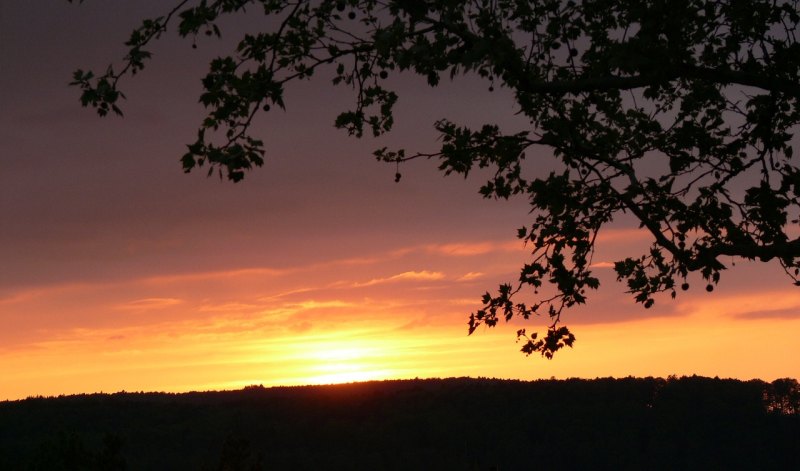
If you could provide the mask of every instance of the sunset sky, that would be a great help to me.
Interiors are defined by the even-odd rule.
[[[577,336],[576,344],[549,361],[519,353],[514,334],[518,328],[543,329],[546,320],[516,321],[467,336],[467,318],[484,292],[516,278],[529,253],[514,235],[529,219],[527,202],[485,200],[477,193],[484,176],[444,177],[433,162],[415,161],[403,165],[401,183],[394,183],[395,167],[375,161],[370,152],[380,146],[400,146],[423,151],[436,148],[433,121],[446,117],[463,124],[497,123],[516,131],[525,129],[508,94],[467,78],[431,90],[415,77],[392,77],[400,95],[394,131],[387,138],[356,140],[333,128],[334,116],[352,105],[353,95],[348,88],[334,88],[324,76],[287,90],[287,111],[273,111],[256,122],[257,133],[268,145],[267,163],[237,184],[182,171],[179,160],[205,113],[197,100],[208,59],[227,52],[238,31],[257,28],[261,17],[237,18],[223,24],[223,41],[201,38],[197,48],[171,34],[152,48],[155,58],[141,74],[123,84],[125,118],[101,118],[78,103],[79,91],[67,85],[75,68],[99,69],[125,55],[123,42],[142,18],[163,14],[167,2],[131,0],[71,5],[65,1],[0,3],[0,399],[100,391],[180,391],[419,377],[477,376],[528,379],[558,377],[699,375],[742,378],[800,377],[800,293],[777,265],[737,262],[711,294],[698,277],[675,301],[659,297],[653,309],[643,310],[615,279],[609,263],[647,247],[650,239],[627,220],[602,231],[595,260],[603,284],[586,306],[565,314],[564,320]],[[543,173],[550,170],[547,153],[533,158]]]

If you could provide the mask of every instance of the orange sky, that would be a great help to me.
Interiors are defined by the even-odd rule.
[[[383,141],[355,141],[332,129],[333,116],[350,104],[351,95],[322,83],[304,84],[287,98],[289,112],[260,120],[270,150],[267,165],[237,185],[182,173],[177,161],[203,113],[195,101],[206,58],[223,47],[207,41],[198,53],[170,38],[158,49],[154,65],[129,85],[125,119],[100,120],[78,105],[76,91],[65,86],[75,67],[100,67],[118,55],[133,18],[160,12],[161,2],[128,1],[102,5],[31,7],[21,3],[0,8],[0,66],[0,108],[0,399],[97,391],[140,390],[177,391],[392,378],[471,376],[518,378],[691,374],[744,378],[800,377],[800,295],[776,265],[741,263],[723,275],[720,287],[709,295],[695,279],[693,289],[674,300],[659,299],[653,309],[643,310],[626,295],[607,265],[647,244],[643,235],[621,223],[602,234],[595,260],[603,285],[586,306],[564,316],[578,338],[574,348],[558,354],[552,362],[519,354],[513,333],[521,326],[540,330],[543,322],[516,323],[466,336],[466,320],[484,292],[515,278],[527,254],[513,236],[528,216],[525,201],[485,201],[477,193],[481,174],[466,180],[442,177],[431,162],[407,164],[400,184],[393,183],[394,168],[373,161],[369,152],[379,145],[405,145],[423,150],[436,144],[431,124],[445,115],[472,124],[488,120],[514,127],[512,103],[500,93],[487,94],[483,84],[465,82],[433,92],[413,80],[402,81],[396,132]],[[533,158],[546,171],[545,155]]]
[[[466,314],[476,306],[478,293],[512,274],[525,252],[511,249],[507,243],[486,241],[404,247],[375,258],[343,259],[282,269],[255,268],[81,283],[65,283],[14,292],[0,300],[4,326],[0,365],[4,398],[92,391],[143,390],[183,391],[197,389],[237,388],[248,384],[285,385],[373,379],[451,376],[482,376],[518,378],[691,374],[745,378],[800,377],[797,361],[800,298],[790,286],[723,287],[712,295],[696,289],[672,302],[664,299],[648,312],[633,304],[617,284],[608,284],[588,306],[566,318],[579,338],[574,349],[561,353],[552,361],[520,355],[514,342],[515,326],[504,325],[466,337]],[[755,266],[743,270],[731,283],[770,278],[768,270]]]

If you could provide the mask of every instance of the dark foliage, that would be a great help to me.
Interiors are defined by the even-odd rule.
[[[175,394],[155,393],[95,394],[0,403],[0,470],[91,470],[95,469],[164,470],[368,469],[496,469],[511,470],[541,467],[567,469],[795,469],[800,466],[800,415],[796,415],[798,386],[795,380],[780,380],[773,383],[688,377],[670,378],[517,381],[477,379],[391,381],[315,387],[270,388],[252,387],[240,391]],[[793,389],[793,394],[775,396]]]
[[[414,158],[438,159],[442,173],[467,175],[475,168],[490,168],[495,174],[479,191],[488,198],[526,197],[532,206],[531,219],[517,234],[533,249],[516,282],[503,284],[469,319],[469,331],[515,317],[548,316],[546,334],[518,332],[525,353],[538,352],[548,357],[576,340],[560,322],[563,309],[583,303],[600,282],[591,269],[597,234],[621,214],[631,215],[652,237],[652,247],[616,262],[615,271],[638,303],[649,309],[660,291],[675,297],[694,277],[711,292],[728,265],[738,259],[777,261],[796,284],[800,284],[800,240],[794,231],[800,219],[800,169],[793,155],[792,139],[800,121],[800,45],[795,38],[800,16],[797,0],[596,0],[576,1],[324,0],[182,0],[162,17],[146,20],[130,36],[124,63],[101,74],[77,70],[73,78],[84,106],[92,106],[101,114],[120,113],[120,80],[143,69],[154,41],[171,28],[197,45],[198,35],[221,36],[220,19],[233,14],[264,15],[264,31],[243,35],[232,55],[212,60],[200,100],[208,112],[181,162],[186,171],[205,166],[238,182],[249,169],[264,164],[265,145],[250,129],[256,114],[285,106],[283,91],[297,81],[311,79],[327,69],[334,83],[354,89],[355,106],[339,115],[334,125],[356,136],[387,133],[394,123],[392,110],[398,98],[387,78],[398,71],[424,76],[431,87],[466,74],[485,81],[489,92],[500,86],[514,94],[518,114],[530,120],[528,129],[505,131],[492,122],[473,130],[444,117],[435,124],[443,142],[438,152],[377,149],[375,156],[396,165]],[[545,158],[558,169],[545,176],[538,162]],[[516,294],[524,287],[537,296],[530,300]]]

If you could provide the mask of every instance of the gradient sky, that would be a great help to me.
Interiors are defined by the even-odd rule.
[[[289,89],[286,112],[273,112],[256,123],[269,151],[266,165],[237,184],[181,171],[179,159],[202,117],[199,80],[210,58],[226,52],[237,32],[256,27],[261,18],[239,18],[226,22],[222,42],[201,38],[198,50],[171,35],[157,45],[151,66],[126,85],[125,118],[101,118],[78,104],[78,90],[67,86],[75,67],[100,69],[125,53],[122,44],[141,18],[163,13],[164,1],[121,1],[107,2],[4,2],[0,4],[0,399],[97,391],[140,390],[178,391],[392,378],[467,376],[518,378],[691,374],[743,378],[800,377],[800,295],[776,264],[737,263],[714,293],[706,294],[700,279],[674,302],[660,297],[652,310],[641,309],[615,281],[609,263],[649,244],[645,234],[620,222],[602,233],[595,260],[603,285],[586,306],[564,315],[579,340],[552,361],[522,355],[514,342],[516,328],[542,329],[544,321],[518,322],[466,336],[467,315],[478,307],[481,293],[515,278],[528,253],[515,238],[516,229],[528,222],[526,201],[490,201],[477,195],[483,176],[444,178],[431,161],[405,164],[401,183],[393,183],[394,167],[374,161],[370,151],[384,145],[430,151],[436,144],[432,123],[445,116],[465,124],[499,123],[511,130],[525,129],[513,116],[513,103],[503,91],[487,92],[487,84],[462,79],[433,90],[414,77],[394,77],[400,96],[396,129],[388,138],[355,140],[332,128],[334,117],[353,103],[349,89],[332,87],[323,77]],[[532,159],[543,172],[550,166],[545,153]]]

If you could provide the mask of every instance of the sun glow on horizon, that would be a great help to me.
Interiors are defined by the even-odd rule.
[[[310,342],[299,346],[306,352],[301,352],[296,358],[303,364],[302,368],[309,376],[304,377],[301,381],[306,384],[331,384],[384,379],[393,376],[394,370],[385,368],[386,352],[382,351],[377,342],[350,338],[346,338],[342,340],[325,340],[318,342]]]
[[[723,285],[712,294],[692,290],[651,310],[639,309],[609,282],[592,299],[591,311],[571,313],[567,322],[578,338],[576,345],[549,361],[520,354],[514,333],[519,327],[542,330],[541,318],[500,324],[496,329],[482,328],[468,337],[465,318],[476,305],[475,293],[517,269],[517,257],[503,258],[508,252],[498,250],[485,255],[428,253],[423,250],[356,266],[344,261],[294,268],[297,276],[272,277],[270,269],[235,270],[157,281],[151,278],[62,285],[8,293],[0,302],[0,311],[8,325],[17,324],[26,328],[0,330],[0,400],[30,396],[142,390],[175,392],[240,388],[258,383],[266,387],[311,385],[419,378],[478,376],[527,380],[543,378],[692,375],[771,379],[800,376],[797,363],[798,347],[794,334],[800,329],[800,296],[792,287],[778,288],[760,267],[747,268],[737,286]],[[753,349],[742,339],[769,339],[769,343]],[[219,279],[232,281],[226,284],[208,284]],[[611,277],[609,270],[598,270],[601,276]]]

